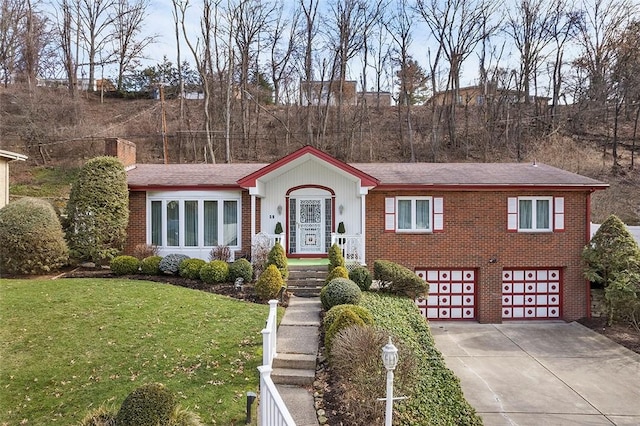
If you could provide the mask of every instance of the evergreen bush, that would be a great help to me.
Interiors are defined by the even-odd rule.
[[[370,271],[366,267],[362,266],[357,266],[349,272],[349,278],[357,284],[362,291],[367,291],[370,289],[372,282],[372,277]]]
[[[336,336],[341,330],[354,326],[365,326],[364,322],[356,313],[351,310],[344,310],[338,315],[336,317],[329,328],[325,330],[325,347],[328,354],[330,355],[333,341]]]
[[[331,281],[336,278],[345,278],[349,279],[349,271],[343,266],[338,266],[334,268],[327,274],[327,276],[325,280],[325,285],[329,283]]]
[[[162,257],[157,255],[144,258],[141,262],[140,268],[142,273],[146,275],[159,275],[162,273],[159,267]]]
[[[0,274],[36,274],[54,271],[68,262],[68,250],[60,223],[53,207],[46,201],[33,198],[24,198],[7,205],[0,210]]]
[[[164,385],[157,383],[143,385],[127,396],[116,416],[116,422],[117,426],[170,426],[171,416],[177,404],[173,395]]]
[[[393,294],[406,297],[413,299],[426,296],[428,292],[428,284],[409,269],[403,266],[393,262],[384,260],[376,260],[374,263],[374,277],[381,282],[381,287]]]
[[[335,268],[340,266],[344,267],[346,266],[344,258],[342,254],[342,250],[337,244],[333,244],[330,248],[328,254],[329,265],[328,266],[328,271],[331,272]]]
[[[166,256],[162,258],[158,266],[159,269],[162,273],[172,275],[177,275],[179,272],[179,267],[182,261],[189,259],[189,256],[182,254],[177,254],[173,253]]]
[[[88,260],[98,263],[112,259],[122,250],[126,241],[126,231],[129,216],[128,193],[125,170],[122,164],[117,158],[104,156],[94,158],[86,162],[80,171],[76,181],[72,186],[66,209],[66,237],[72,258],[79,260]]]
[[[352,281],[347,278],[336,278],[323,287],[320,294],[321,302],[325,310],[329,310],[336,305],[349,304],[358,304],[362,294],[360,288]]]
[[[125,275],[138,274],[141,262],[135,257],[126,255],[122,256],[118,256],[113,259],[110,264],[110,268],[112,272],[116,275]]]
[[[269,252],[267,260],[267,267],[274,264],[279,271],[284,281],[288,276],[288,263],[286,255],[283,246],[278,242],[276,242]]]
[[[229,266],[226,261],[218,260],[213,260],[201,266],[200,273],[200,278],[205,282],[209,284],[219,283],[223,283],[228,281],[229,273]]]
[[[274,264],[268,266],[265,270],[259,277],[255,285],[256,295],[262,300],[269,300],[275,298],[278,294],[280,290],[284,285],[284,281],[280,272]]]
[[[347,310],[351,311],[355,314],[362,319],[363,323],[370,326],[374,325],[374,320],[372,314],[366,308],[359,305],[351,304],[343,304],[334,306],[326,312],[323,321],[323,325],[326,331],[333,323],[340,314]]]
[[[241,258],[234,261],[234,262],[229,265],[229,281],[234,282],[238,278],[242,278],[246,284],[253,280],[253,267],[247,259]]]
[[[206,262],[204,260],[196,258],[190,258],[182,261],[179,266],[179,275],[184,278],[195,279],[200,279],[200,271],[202,267]]]

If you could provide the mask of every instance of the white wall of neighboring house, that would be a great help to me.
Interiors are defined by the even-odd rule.
[[[4,207],[5,205],[9,203],[9,163],[16,160],[23,161],[27,160],[27,156],[20,154],[8,151],[0,150],[0,208]]]

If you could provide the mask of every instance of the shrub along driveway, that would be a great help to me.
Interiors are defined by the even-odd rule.
[[[469,322],[430,322],[431,331],[448,367],[460,378],[465,397],[483,419],[486,425],[640,425],[640,355],[629,350],[577,323],[545,322],[525,323],[481,324]]]

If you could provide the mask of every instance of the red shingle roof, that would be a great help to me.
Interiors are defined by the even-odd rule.
[[[350,165],[379,180],[381,187],[392,187],[396,188],[421,186],[446,187],[450,186],[481,187],[524,186],[604,188],[609,185],[599,181],[543,164],[516,163],[355,163]],[[131,188],[206,187],[239,187],[238,181],[268,165],[259,163],[237,164],[139,164],[128,172],[128,183]]]

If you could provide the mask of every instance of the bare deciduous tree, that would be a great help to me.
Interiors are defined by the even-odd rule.
[[[89,91],[93,90],[95,81],[95,73],[96,65],[103,65],[112,61],[113,56],[113,52],[107,48],[114,37],[113,27],[113,23],[116,17],[114,10],[116,0],[79,0],[79,17],[80,23],[79,27],[84,49],[87,55],[87,62],[89,69]]]

